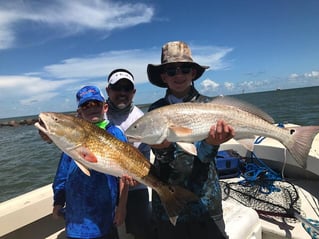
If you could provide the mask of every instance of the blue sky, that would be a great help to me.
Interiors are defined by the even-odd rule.
[[[105,0],[53,0],[49,1],[27,0],[0,0],[0,118],[38,114],[43,111],[55,111],[60,112],[76,110],[75,91],[84,85],[93,84],[99,86],[105,94],[106,77],[113,68],[128,68],[135,76],[137,92],[134,100],[135,104],[150,103],[163,96],[164,90],[151,85],[147,80],[146,67],[148,63],[159,64],[162,45],[169,41],[183,40],[191,46],[194,60],[200,64],[211,66],[197,82],[196,86],[201,93],[212,96],[221,94],[230,95],[242,93],[311,86],[319,86],[319,0],[269,0],[265,1],[247,0],[198,0],[194,1],[152,0],[109,1]]]

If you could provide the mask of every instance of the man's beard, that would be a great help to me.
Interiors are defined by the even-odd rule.
[[[126,105],[128,104],[123,103],[119,103],[121,104],[117,104],[116,107],[119,109],[123,109],[128,106]]]

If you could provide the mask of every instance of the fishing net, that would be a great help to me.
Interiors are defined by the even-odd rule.
[[[294,185],[288,182],[278,181],[272,182],[272,187],[277,188],[270,193],[263,193],[265,181],[261,181],[254,184],[245,184],[238,182],[231,183],[221,182],[221,186],[223,193],[223,199],[231,198],[237,201],[246,206],[254,209],[260,214],[266,215],[274,217],[286,218],[287,222],[295,222],[296,220],[293,215],[294,210],[300,213],[301,204],[299,199],[298,192]],[[268,184],[271,182],[267,181],[266,183]]]
[[[275,217],[285,218],[286,222],[295,222],[296,220],[294,216],[294,212],[301,213],[301,202],[299,199],[298,189],[291,183],[285,180],[282,180],[281,176],[268,167],[253,154],[251,157],[242,162],[241,171],[241,175],[243,179],[238,181],[238,177],[233,183],[229,180],[220,182],[224,200],[231,198],[248,207],[255,209],[260,214]]]
[[[314,239],[319,238],[319,221],[308,218],[305,218],[305,214],[301,209],[301,200],[298,194],[304,195],[303,191],[292,183],[282,178],[281,175],[274,171],[252,153],[250,157],[242,158],[237,154],[241,161],[240,166],[240,174],[241,178],[235,178],[220,182],[223,200],[230,198],[248,207],[255,209],[259,215],[265,218],[270,218],[288,223],[295,223],[299,221],[310,236]],[[315,207],[313,210],[319,206],[315,203]],[[236,151],[230,154],[235,155]]]

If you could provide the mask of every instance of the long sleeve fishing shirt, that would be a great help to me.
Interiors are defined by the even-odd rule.
[[[200,220],[203,215],[207,215],[207,212],[213,219],[220,219],[222,216],[222,206],[221,191],[215,164],[215,159],[219,147],[210,145],[204,141],[195,142],[198,154],[197,156],[190,155],[181,149],[177,144],[171,144],[170,148],[162,149],[152,149],[155,156],[155,167],[160,178],[164,181],[172,184],[176,184],[188,189],[196,194],[200,199],[198,202],[189,204],[186,207],[178,217],[178,221],[185,222],[189,222],[193,220]],[[169,219],[164,209],[156,192],[153,191],[152,206],[153,214],[157,220],[168,221]],[[191,92],[182,102],[196,101],[199,102],[206,102],[210,100],[210,98],[199,94],[193,87]],[[167,105],[177,103],[173,99],[169,97],[169,89],[166,96],[151,105],[148,111]]]
[[[54,205],[58,205],[65,206],[65,211],[66,233],[68,237],[77,238],[96,238],[106,235],[110,230],[113,224],[113,219],[115,214],[115,210],[118,199],[118,180],[116,177],[91,170],[91,176],[90,177],[84,174],[75,163],[73,159],[64,153],[63,152],[61,157],[53,184],[54,198]],[[127,142],[125,135],[119,128],[110,124],[106,125],[104,124],[106,131],[110,133],[120,140]]]

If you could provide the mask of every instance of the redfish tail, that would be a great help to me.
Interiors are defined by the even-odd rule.
[[[156,192],[158,193],[162,203],[167,213],[171,223],[175,226],[176,224],[177,219],[181,211],[183,210],[187,203],[199,200],[199,198],[192,192],[179,186],[168,185],[164,185],[161,189]]]
[[[290,144],[286,146],[292,156],[301,167],[306,168],[307,166],[307,157],[311,148],[312,144],[313,141],[315,137],[319,132],[319,126],[305,126],[301,127],[297,127],[289,130],[292,135],[292,140]]]

